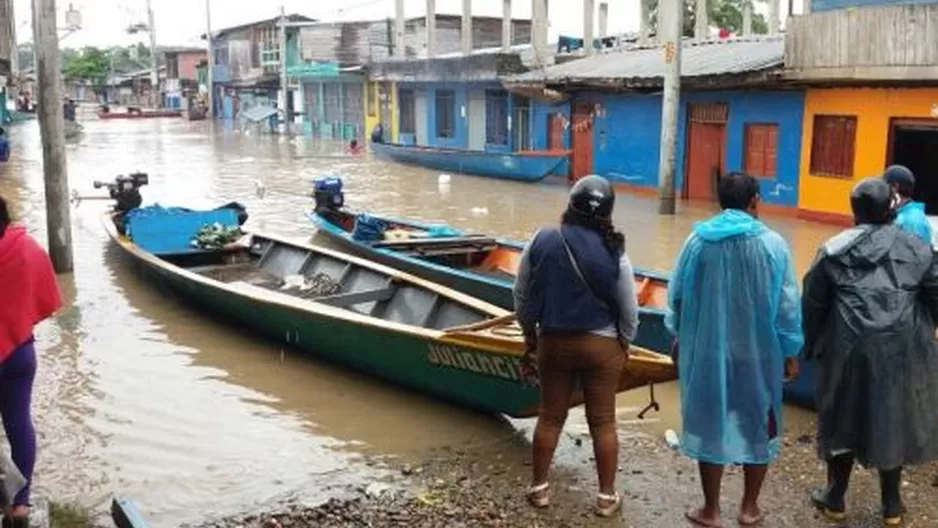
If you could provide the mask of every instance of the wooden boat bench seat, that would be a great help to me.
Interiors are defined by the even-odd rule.
[[[313,298],[312,300],[336,307],[347,308],[355,305],[368,303],[389,301],[397,290],[397,286],[393,285],[386,287],[373,289]]]
[[[373,243],[374,247],[390,249],[408,249],[422,247],[457,246],[468,247],[486,246],[496,244],[496,240],[492,237],[480,236],[465,236],[461,237],[421,238],[413,238],[401,240],[390,240],[380,241]]]

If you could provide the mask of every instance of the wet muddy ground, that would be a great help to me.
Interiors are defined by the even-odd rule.
[[[515,437],[495,446],[442,449],[419,465],[389,465],[391,477],[364,486],[346,487],[338,497],[316,505],[288,502],[242,515],[208,521],[197,528],[267,528],[315,526],[326,528],[353,527],[424,527],[431,528],[494,527],[584,527],[591,526],[656,527],[690,526],[683,514],[702,503],[695,463],[666,446],[663,439],[647,434],[622,431],[618,489],[624,498],[621,515],[611,519],[600,519],[592,513],[595,488],[589,436],[564,435],[560,449],[564,454],[564,463],[554,471],[551,482],[551,506],[541,511],[528,506],[522,495],[529,480],[530,466],[506,462],[529,448],[526,439]],[[823,527],[838,526],[822,518],[808,500],[809,491],[824,484],[824,468],[815,455],[813,430],[808,425],[786,434],[783,455],[767,476],[761,503],[767,515],[761,527]],[[909,510],[903,526],[938,527],[938,464],[909,469],[904,476],[903,496]],[[875,472],[858,469],[852,479],[848,502],[848,518],[840,527],[880,527],[878,482]],[[742,494],[742,469],[729,468],[724,479],[723,504],[724,526],[736,526],[736,513]]]

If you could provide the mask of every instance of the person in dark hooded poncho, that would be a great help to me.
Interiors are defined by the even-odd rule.
[[[900,525],[904,509],[899,495],[902,466],[924,463],[938,459],[938,354],[935,338],[935,322],[938,315],[938,273],[928,243],[894,224],[894,192],[881,178],[869,178],[857,184],[850,197],[856,225],[826,242],[804,279],[802,301],[806,359],[818,362],[818,454],[827,464],[827,488],[813,492],[812,500],[830,520],[841,521],[846,515],[844,498],[854,462],[879,470],[885,525]]]

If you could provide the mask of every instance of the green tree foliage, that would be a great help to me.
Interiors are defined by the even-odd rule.
[[[709,26],[726,29],[735,34],[741,33],[743,18],[742,14],[744,3],[748,0],[708,0]],[[685,37],[693,37],[696,20],[696,0],[684,0],[683,33]],[[768,25],[764,16],[753,11],[752,16],[752,27],[753,33],[768,33]],[[645,2],[650,19],[650,27],[655,28],[657,23],[658,0],[641,0]],[[766,0],[754,0],[759,3]]]
[[[110,58],[106,52],[96,47],[87,47],[82,50],[80,54],[69,62],[64,68],[64,76],[66,80],[73,81],[84,81],[90,84],[95,91],[99,90],[106,85],[108,77],[112,71]]]

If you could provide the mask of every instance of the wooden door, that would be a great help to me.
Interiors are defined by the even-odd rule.
[[[559,151],[564,150],[563,138],[565,129],[565,119],[563,115],[559,114],[551,114],[549,125],[548,146],[548,150],[555,151]]]
[[[592,174],[594,169],[593,130],[592,104],[584,102],[575,103],[572,124],[572,159],[570,179],[572,183],[583,177]]]
[[[717,184],[725,169],[726,125],[728,110],[725,104],[705,104],[701,105],[691,105],[689,109],[688,132],[688,141],[686,151],[685,192],[687,199],[714,200],[717,194]]]

